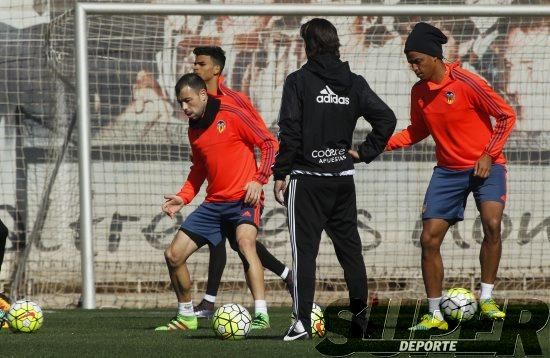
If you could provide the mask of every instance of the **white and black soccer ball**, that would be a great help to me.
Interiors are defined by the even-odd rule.
[[[221,339],[226,340],[237,340],[246,338],[246,337],[250,331],[252,319],[250,314],[246,308],[239,304],[228,303],[218,308],[213,315],[212,323],[212,327],[217,336]]]
[[[472,319],[477,311],[478,305],[475,296],[470,290],[463,288],[450,288],[444,295],[441,300],[440,305],[441,310],[445,317],[452,320],[465,321]]]
[[[39,305],[32,301],[27,299],[23,299],[15,302],[11,305],[6,317],[8,323],[13,332],[18,332],[29,333],[37,331],[43,325],[44,317],[42,310]]]

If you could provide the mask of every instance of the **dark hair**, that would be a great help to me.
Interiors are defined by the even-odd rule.
[[[177,82],[175,88],[176,94],[176,98],[180,92],[183,87],[188,86],[197,92],[198,92],[202,89],[207,90],[206,84],[203,79],[194,73],[189,73],[182,76]]]
[[[203,55],[211,57],[213,61],[216,65],[220,66],[220,72],[222,72],[224,68],[226,59],[225,52],[221,47],[217,46],[202,46],[194,48],[193,53],[196,56]]]
[[[333,24],[327,20],[320,18],[315,18],[303,24],[300,29],[300,35],[303,39],[305,43],[307,57],[310,58],[323,54],[328,53],[336,55],[339,59],[340,55],[339,50],[340,44],[337,31]]]

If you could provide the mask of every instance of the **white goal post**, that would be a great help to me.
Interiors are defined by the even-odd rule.
[[[454,6],[432,5],[317,5],[287,4],[257,5],[195,5],[183,4],[179,5],[112,3],[84,3],[76,3],[75,12],[75,43],[78,114],[78,143],[80,206],[80,224],[82,283],[82,308],[91,309],[96,307],[94,280],[94,265],[92,215],[92,175],[89,80],[88,55],[88,16],[93,15],[231,15],[235,16],[272,15],[353,16],[365,15],[390,16],[488,16],[550,16],[550,6]]]

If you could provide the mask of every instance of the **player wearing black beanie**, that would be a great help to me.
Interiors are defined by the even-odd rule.
[[[405,43],[405,47],[404,52],[407,53],[411,51],[414,51],[422,53],[442,59],[443,57],[442,45],[447,43],[447,37],[437,28],[424,22],[418,22],[409,35]]]
[[[431,135],[437,144],[435,148],[437,163],[426,192],[422,210],[421,257],[421,269],[428,302],[428,313],[422,316],[419,323],[409,328],[413,331],[424,331],[435,329],[444,331],[450,329],[441,311],[444,271],[441,247],[444,238],[450,227],[463,219],[468,195],[473,192],[482,223],[484,236],[480,250],[481,276],[479,301],[482,317],[494,320],[503,319],[507,316],[492,297],[493,290],[502,253],[502,242],[501,229],[503,213],[507,197],[507,167],[503,149],[516,121],[516,116],[510,105],[492,89],[488,83],[477,75],[461,68],[459,63],[444,63],[442,45],[448,41],[446,37],[437,27],[421,22],[415,25],[406,41],[404,51],[411,69],[420,80],[411,89],[411,123],[407,128],[391,137],[386,147],[388,151],[410,146]]]

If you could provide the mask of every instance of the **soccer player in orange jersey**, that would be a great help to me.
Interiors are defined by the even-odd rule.
[[[450,226],[464,218],[464,210],[469,193],[473,192],[476,204],[480,213],[484,234],[479,257],[481,265],[481,286],[480,303],[482,315],[491,319],[503,319],[505,315],[492,298],[492,292],[501,256],[501,223],[506,200],[506,183],[507,175],[506,160],[502,151],[516,120],[514,111],[483,79],[461,68],[458,63],[443,63],[442,47],[447,41],[446,36],[434,26],[422,22],[415,25],[406,42],[404,51],[411,68],[420,80],[413,86],[411,94],[411,124],[404,130],[393,135],[389,141],[386,150],[392,150],[412,145],[431,135],[435,142],[437,163],[425,196],[422,215],[423,227],[421,238],[422,258],[421,263],[424,282],[429,304],[429,314],[423,316],[420,322],[410,330],[449,329],[439,309],[444,271],[440,248],[443,239]],[[489,117],[495,118],[494,128]]]
[[[263,187],[268,181],[278,144],[266,127],[253,119],[247,112],[237,107],[223,104],[219,100],[208,95],[205,82],[197,75],[191,73],[183,76],[176,85],[177,98],[189,120],[189,141],[192,151],[192,166],[185,183],[177,194],[165,196],[166,201],[162,207],[163,212],[172,217],[195,197],[204,181],[208,182],[205,201],[185,219],[172,242],[164,253],[171,281],[178,300],[178,315],[165,325],[161,326],[156,330],[197,329],[197,320],[191,300],[191,282],[186,263],[188,257],[204,244],[218,246],[223,239],[222,226],[228,223],[235,228],[235,238],[239,249],[249,266],[246,272],[247,281],[255,301],[255,315],[252,324],[263,328],[269,327],[269,318],[265,301],[263,268],[256,251],[256,238],[263,206]],[[259,148],[261,152],[261,164],[256,163],[254,148]]]
[[[215,46],[196,47],[193,51],[195,58],[193,71],[205,81],[209,95],[220,100],[222,104],[232,105],[240,108],[249,113],[251,117],[263,126],[265,122],[245,94],[231,89],[224,84],[224,78],[221,74],[224,68],[226,57],[222,48]],[[213,314],[216,297],[226,262],[225,239],[218,246],[208,245],[210,252],[208,278],[205,296],[194,309],[198,317],[209,317]],[[271,254],[261,242],[257,241],[256,249],[263,266],[275,274],[281,277],[289,291],[292,292],[292,276],[288,268],[280,261]],[[242,260],[246,270],[248,265],[236,246],[236,240],[229,239],[231,248],[237,252]],[[234,237],[234,227],[224,227],[224,237]]]

